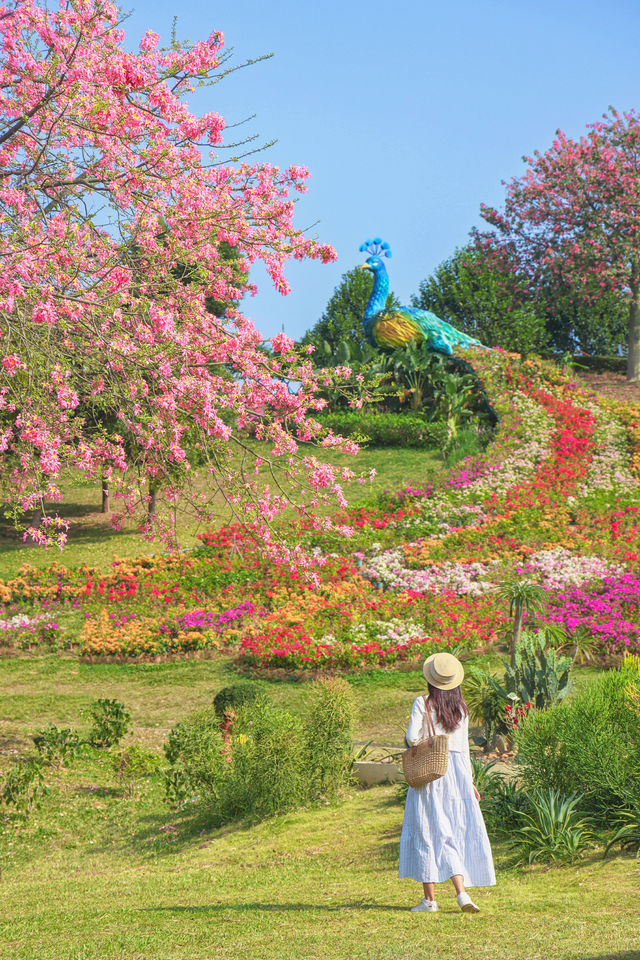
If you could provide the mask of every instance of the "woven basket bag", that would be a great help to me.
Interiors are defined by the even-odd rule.
[[[417,744],[404,751],[402,755],[403,772],[408,785],[413,788],[419,788],[443,776],[447,771],[449,750],[448,745],[449,739],[448,735],[436,735],[429,705],[425,696],[425,703],[428,737]]]

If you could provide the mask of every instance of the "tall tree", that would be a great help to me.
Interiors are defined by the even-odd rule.
[[[522,177],[512,179],[506,186],[506,198],[503,211],[482,205],[481,215],[494,230],[476,237],[489,257],[496,250],[511,262],[538,287],[571,289],[582,299],[595,304],[604,294],[612,293],[624,301],[627,309],[628,380],[640,380],[640,116],[634,111],[622,114],[611,108],[601,121],[588,126],[588,134],[574,141],[559,130],[548,151],[524,158],[529,167]]]
[[[482,252],[471,245],[455,251],[452,257],[440,264],[429,277],[420,284],[418,295],[412,298],[412,305],[432,312],[455,327],[478,339],[487,346],[497,346],[524,354],[541,349],[547,341],[545,322],[528,298],[526,288],[515,272],[499,268],[496,263],[488,263]]]
[[[246,449],[246,427],[271,444],[271,465],[282,461],[295,487],[345,502],[336,472],[307,455],[295,461],[298,439],[312,440],[320,429],[314,420],[316,380],[309,359],[294,352],[290,338],[274,337],[272,355],[261,349],[262,338],[236,305],[250,286],[247,270],[261,259],[280,293],[289,292],[283,270],[288,258],[333,260],[335,251],[308,238],[294,227],[291,191],[305,190],[306,169],[244,162],[232,167],[219,160],[225,123],[216,112],[194,115],[185,99],[197,87],[216,83],[229,69],[220,33],[203,42],[158,48],[159,37],[149,30],[134,53],[124,49],[117,8],[105,0],[71,0],[51,7],[45,0],[23,0],[0,10],[0,371],[0,492],[20,523],[25,513],[41,508],[46,517],[32,536],[43,543],[64,542],[64,521],[46,514],[46,501],[60,500],[59,475],[68,466],[107,480],[124,513],[133,511],[148,480],[170,506],[155,513],[152,524],[171,541],[175,500],[202,462],[208,478],[208,500],[190,498],[199,516],[206,519],[221,500],[244,521],[253,522],[273,557],[291,556],[270,524],[287,506],[285,487],[264,490],[233,452]],[[175,264],[198,264],[198,283],[183,284]],[[206,310],[213,303],[231,305],[222,317]],[[295,397],[287,389],[288,377],[303,384]],[[121,432],[103,426],[113,410]],[[88,431],[84,420],[93,406],[97,412]]]
[[[583,291],[557,281],[552,285],[536,285],[518,270],[517,264],[508,263],[497,253],[504,254],[505,249],[489,251],[472,243],[455,251],[452,257],[444,261],[420,285],[418,295],[412,298],[413,305],[428,310],[489,346],[497,346],[524,354],[550,347],[562,351],[579,349],[588,353],[614,353],[624,339],[627,316],[625,304],[617,292],[599,293],[597,298],[583,295]]]
[[[366,306],[373,287],[373,277],[369,272],[356,267],[344,273],[339,284],[335,289],[322,315],[313,328],[304,335],[302,344],[314,344],[323,360],[327,356],[324,344],[328,345],[330,352],[328,356],[336,357],[336,362],[344,362],[337,356],[340,343],[345,342],[362,349],[366,346],[363,325],[363,318]],[[390,293],[386,303],[388,307],[399,306],[399,301],[394,294]]]

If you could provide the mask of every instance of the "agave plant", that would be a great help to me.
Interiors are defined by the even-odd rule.
[[[495,760],[485,763],[476,757],[472,757],[471,760],[473,781],[481,797],[487,797],[493,795],[499,789],[498,784],[503,779],[501,774],[494,769],[497,762]]]
[[[606,857],[609,851],[615,844],[619,843],[623,849],[635,851],[637,856],[640,856],[640,800],[630,809],[622,811],[618,816],[615,826],[618,828],[613,837],[606,846],[604,856]]]
[[[577,807],[582,797],[578,794],[564,796],[557,790],[534,791],[528,795],[527,809],[518,813],[518,824],[512,833],[511,848],[518,851],[521,861],[532,863],[539,861],[547,862],[572,860],[579,856],[585,848],[594,845],[595,837],[588,820],[580,815]]]

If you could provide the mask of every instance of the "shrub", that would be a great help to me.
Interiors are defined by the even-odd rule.
[[[447,425],[441,421],[428,422],[425,416],[406,414],[379,413],[360,410],[319,415],[318,419],[325,427],[342,436],[363,439],[372,446],[385,447],[442,448],[447,440]]]
[[[319,681],[305,724],[306,755],[304,762],[310,795],[314,800],[321,796],[334,798],[348,776],[352,760],[355,705],[351,685],[344,678],[332,677]]]
[[[251,681],[243,681],[223,688],[218,693],[215,697],[213,703],[216,715],[221,718],[227,709],[232,709],[237,710],[242,706],[256,700],[261,694],[261,686]]]
[[[168,802],[179,804],[197,795],[217,822],[251,817],[258,819],[325,797],[335,797],[348,776],[352,754],[353,702],[351,690],[346,681],[335,678],[316,683],[306,721],[295,717],[263,696],[239,706],[234,716],[224,724],[213,707],[199,711],[171,729],[164,751],[171,766],[164,777]]]
[[[69,728],[59,728],[52,724],[41,730],[32,738],[42,761],[53,766],[60,767],[77,755],[80,747],[80,741],[78,735]]]
[[[497,683],[491,675],[477,667],[470,665],[465,676],[463,691],[465,700],[468,706],[471,722],[480,725],[483,731],[483,736],[478,742],[488,745],[497,733],[507,733],[505,718],[506,691]]]
[[[112,757],[112,765],[118,781],[127,796],[132,798],[135,794],[136,785],[143,779],[157,771],[160,760],[156,754],[136,744],[132,744]]]
[[[640,717],[627,691],[640,688],[640,677],[627,670],[607,672],[592,680],[573,698],[544,711],[532,711],[516,733],[521,774],[525,786],[532,789],[556,790],[566,795],[577,791],[584,795],[583,806],[608,821],[611,811],[629,807],[629,797],[640,797]]]
[[[88,714],[93,722],[86,741],[97,748],[109,748],[118,744],[131,728],[131,714],[118,699],[96,699],[89,707]]]
[[[8,771],[4,777],[0,794],[0,798],[5,805],[14,806],[19,813],[28,815],[31,811],[50,790],[45,783],[41,766],[38,760],[34,759],[18,760]]]
[[[566,797],[554,790],[534,791],[528,798],[528,809],[520,812],[518,816],[519,824],[513,832],[510,846],[520,854],[521,860],[530,863],[538,861],[563,861],[575,859],[587,846],[593,846],[594,835],[586,819],[581,816],[576,808],[580,798],[576,793]]]
[[[197,711],[170,731],[164,750],[171,766],[165,775],[165,789],[168,802],[180,805],[190,796],[206,792],[209,798],[217,799],[225,765],[223,754],[224,741],[218,717],[213,707],[208,707]]]
[[[308,799],[308,773],[303,764],[305,745],[304,729],[301,721],[263,697],[239,709],[233,732],[228,768],[212,799],[218,815],[223,820],[240,819],[248,817],[260,819],[278,812],[294,809]]]

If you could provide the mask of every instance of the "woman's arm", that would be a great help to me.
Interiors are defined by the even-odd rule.
[[[408,746],[413,746],[420,742],[423,738],[424,716],[425,718],[424,705],[424,698],[418,697],[414,702],[406,735],[405,740]]]

